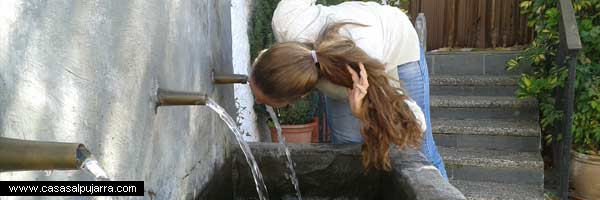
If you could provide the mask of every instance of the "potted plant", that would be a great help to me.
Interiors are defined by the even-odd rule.
[[[580,197],[586,199],[600,199],[600,104],[600,63],[597,63],[594,67],[598,69],[586,68],[591,71],[580,71],[577,80],[575,107],[576,107],[573,117],[573,149],[571,153],[571,171],[572,183],[575,189],[574,196]],[[585,66],[581,65],[577,67],[587,68]]]
[[[282,135],[286,138],[286,142],[291,143],[318,143],[319,126],[318,119],[316,115],[316,109],[318,100],[318,96],[312,92],[308,96],[300,98],[300,99],[285,107],[274,109],[282,128]],[[271,118],[268,123],[270,129],[272,141],[274,142],[278,142],[276,129]]]
[[[274,109],[282,128],[282,135],[286,138],[286,142],[291,143],[314,143],[318,142],[318,118],[316,115],[317,95],[311,92],[308,96],[300,98],[300,99],[285,107],[281,108],[276,108]],[[271,137],[273,142],[278,142],[276,130],[272,120],[269,120],[269,127],[271,131]]]

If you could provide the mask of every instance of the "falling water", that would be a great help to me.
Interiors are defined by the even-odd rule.
[[[52,170],[46,170],[44,172],[46,177],[47,176],[51,176],[52,175],[54,171]]]
[[[100,166],[98,161],[84,145],[80,145],[78,146],[76,156],[77,156],[77,160],[82,162],[81,163],[80,168],[91,175],[98,181],[110,181],[108,175],[104,169]]]
[[[266,106],[267,110],[269,113],[272,119],[275,126],[278,138],[279,143],[283,146],[287,159],[287,165],[290,171],[291,171],[290,178],[294,187],[296,191],[297,197],[299,200],[303,199],[301,197],[301,193],[299,188],[299,184],[294,168],[294,164],[291,158],[291,156],[288,148],[286,144],[285,139],[282,134],[282,131],[281,126],[275,113],[272,107],[270,106]]]
[[[89,157],[85,159],[81,166],[81,169],[87,172],[93,176],[98,181],[110,181],[107,174],[104,169],[100,166],[98,162],[93,156],[89,156]]]
[[[209,98],[206,105],[215,111],[234,133],[235,138],[240,146],[246,158],[246,160],[251,169],[259,198],[262,200],[268,199],[268,194],[267,189],[264,183],[262,175],[248,145],[242,138],[241,133],[235,122],[231,117],[225,110],[213,100]]]

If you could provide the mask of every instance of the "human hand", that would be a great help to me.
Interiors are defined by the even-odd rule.
[[[352,112],[354,116],[359,117],[364,111],[363,105],[364,99],[367,94],[367,90],[369,86],[368,79],[368,75],[362,63],[359,63],[360,72],[360,78],[357,72],[347,65],[346,66],[348,70],[351,75],[353,82],[353,89],[347,89],[349,104]]]

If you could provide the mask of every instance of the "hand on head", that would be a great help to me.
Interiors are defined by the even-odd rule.
[[[364,99],[367,94],[367,90],[369,86],[368,79],[368,75],[364,67],[363,63],[359,63],[360,75],[348,65],[346,65],[347,69],[351,75],[353,83],[353,89],[347,89],[349,104],[352,112],[354,116],[359,117],[365,110],[363,106]]]

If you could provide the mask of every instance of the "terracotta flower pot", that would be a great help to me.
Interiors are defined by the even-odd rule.
[[[285,138],[287,143],[311,143],[313,140],[313,135],[316,134],[318,138],[318,118],[314,118],[313,121],[307,124],[297,125],[282,125],[282,134]],[[273,142],[278,142],[277,135],[275,128],[271,128],[271,136]]]
[[[571,177],[572,183],[575,189],[573,196],[584,199],[600,199],[600,156],[596,156],[578,153],[574,151],[571,152],[572,157],[571,162]]]

